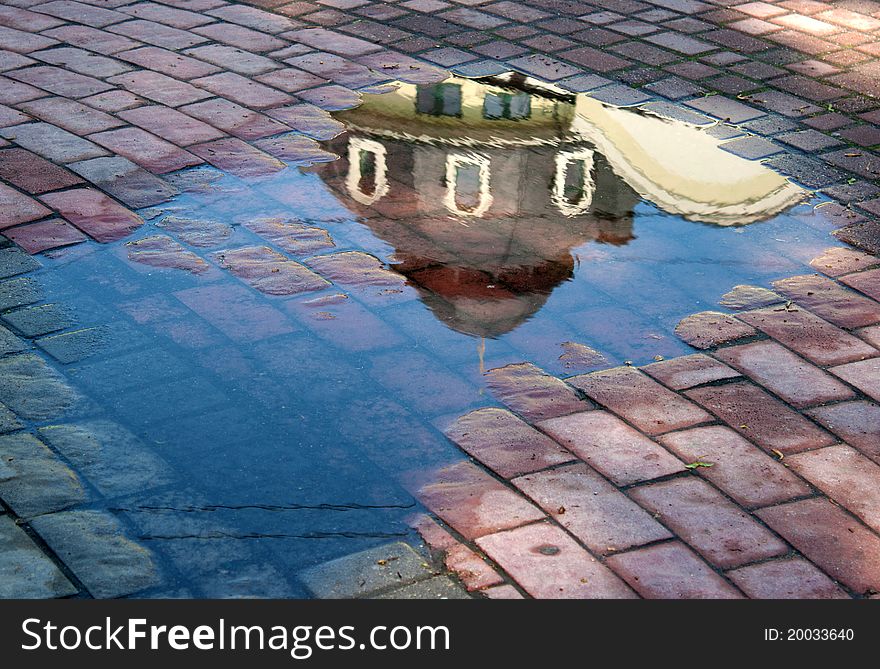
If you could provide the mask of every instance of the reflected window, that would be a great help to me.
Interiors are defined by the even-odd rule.
[[[389,190],[387,175],[386,150],[382,144],[373,140],[356,137],[351,137],[349,141],[348,152],[349,167],[346,182],[347,188],[353,199],[362,204],[369,205],[373,204],[383,197]]]
[[[460,85],[456,84],[443,83],[434,85],[417,86],[416,107],[418,113],[436,116],[449,116],[460,117],[462,113],[462,90]]]
[[[358,184],[358,190],[365,195],[371,196],[375,194],[376,186],[376,155],[373,151],[369,151],[365,149],[359,149],[358,154],[360,177]]]
[[[562,151],[556,156],[556,171],[553,184],[552,201],[561,212],[569,217],[585,213],[591,204],[595,187],[593,172],[594,155],[592,150],[584,150],[575,152]]]
[[[446,171],[446,195],[444,199],[444,204],[451,213],[459,216],[480,217],[488,210],[492,203],[492,197],[490,191],[490,162],[488,157],[482,155],[469,153],[467,154],[451,154],[447,156]]]
[[[483,107],[483,117],[487,119],[494,119],[521,120],[530,118],[531,112],[531,96],[527,93],[498,93],[490,92],[485,95]]]
[[[582,201],[585,195],[585,178],[587,174],[586,160],[582,159],[575,159],[568,162],[564,175],[562,198],[568,203],[572,205],[576,205]]]
[[[455,181],[454,185],[455,201],[459,210],[472,213],[480,205],[480,189],[481,169],[479,165],[471,163],[456,164],[454,178]]]

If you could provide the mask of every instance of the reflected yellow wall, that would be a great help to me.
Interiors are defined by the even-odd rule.
[[[520,120],[483,118],[483,103],[487,93],[511,93],[509,89],[463,78],[451,77],[442,83],[462,86],[462,115],[455,117],[418,113],[416,108],[417,86],[401,83],[396,91],[378,96],[365,96],[361,106],[352,110],[336,114],[337,119],[356,127],[367,127],[374,131],[381,128],[421,137],[436,135],[449,140],[470,138],[475,141],[497,140],[525,144],[554,140],[570,126],[576,106],[563,100],[556,100],[536,95],[531,95],[531,116]],[[466,132],[461,131],[464,123],[467,127]]]

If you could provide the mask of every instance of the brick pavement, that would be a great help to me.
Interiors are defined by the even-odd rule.
[[[880,284],[878,223],[880,154],[880,4],[860,0],[833,4],[809,1],[726,3],[681,0],[406,1],[322,0],[317,2],[185,0],[155,2],[3,0],[0,17],[0,231],[31,254],[91,239],[101,242],[122,240],[145,223],[133,210],[168,200],[180,190],[177,170],[206,163],[246,178],[328,158],[317,142],[336,133],[330,110],[346,109],[390,79],[421,84],[443,80],[446,68],[470,77],[516,70],[608,102],[630,105],[665,99],[736,126],[750,134],[727,149],[767,163],[838,202],[824,208],[839,225],[835,236],[863,250],[833,249],[812,263],[819,275],[777,281],[778,301],[738,309],[732,314],[704,312],[684,320],[677,332],[701,353],[637,368],[625,367],[558,380],[530,365],[491,371],[486,384],[509,409],[482,410],[456,420],[447,433],[473,460],[439,472],[417,472],[408,485],[436,517],[413,519],[427,541],[468,588],[490,597],[867,597],[880,591],[880,522],[877,518]],[[23,596],[124,595],[150,586],[154,573],[147,557],[114,538],[114,520],[95,511],[58,511],[88,495],[46,448],[45,471],[27,473],[54,482],[40,500],[7,483],[0,494],[12,515],[48,514],[23,530],[5,522],[0,540],[19,549],[38,578],[15,593]],[[81,399],[33,355],[4,358],[5,371],[25,380],[41,396],[15,395],[0,417],[8,449],[32,447],[19,422],[48,415]],[[245,282],[266,292],[310,289],[334,268],[304,266],[259,249],[215,260]],[[129,250],[144,261],[202,271],[201,260],[163,239],[147,238]],[[141,578],[130,583],[111,571],[88,583],[75,575],[101,551],[141,565]],[[57,560],[72,532],[94,537],[91,549]],[[4,298],[4,309],[28,301],[26,276]],[[2,341],[7,354],[23,350],[12,335]]]

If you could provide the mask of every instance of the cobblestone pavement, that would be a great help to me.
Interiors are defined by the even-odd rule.
[[[40,266],[32,256],[84,241],[120,241],[145,224],[135,210],[165,202],[186,186],[179,170],[205,163],[245,179],[331,158],[318,143],[336,133],[328,112],[355,106],[359,91],[379,91],[386,81],[429,83],[444,80],[447,68],[469,77],[519,71],[615,105],[637,105],[664,100],[718,119],[730,152],[765,162],[836,201],[822,209],[838,226],[835,237],[857,248],[832,249],[812,262],[817,274],[784,279],[761,289],[734,288],[725,305],[730,313],[703,312],[683,320],[676,333],[701,353],[640,367],[615,368],[560,380],[526,362],[489,371],[485,382],[504,407],[481,408],[452,421],[446,435],[473,459],[438,470],[413,473],[405,484],[434,515],[412,519],[445,569],[429,569],[403,545],[383,551],[408,568],[403,591],[378,575],[363,579],[372,589],[357,590],[333,580],[354,566],[335,562],[301,576],[313,593],[325,596],[461,596],[462,588],[441,572],[454,573],[466,589],[491,597],[871,597],[880,592],[880,259],[880,187],[880,86],[880,4],[869,2],[706,3],[698,0],[485,2],[335,0],[241,4],[219,0],[107,1],[3,0],[0,11],[0,230],[13,243],[0,248],[0,376],[0,500],[0,587],[6,597],[122,596],[156,591],[158,570],[149,551],[129,539],[115,515],[83,507],[96,492],[79,481],[70,463],[90,461],[79,436],[47,431],[47,422],[81,411],[89,402],[29,342],[65,326],[50,307],[11,311],[41,301],[29,273]],[[334,268],[307,269],[280,256],[254,275],[247,257],[215,260],[251,285],[322,284]],[[200,260],[154,239],[132,251],[201,272]],[[88,438],[106,444],[126,443],[117,424],[90,425]],[[146,458],[131,467],[161,477],[162,463]],[[389,559],[370,552],[358,558],[374,572]]]

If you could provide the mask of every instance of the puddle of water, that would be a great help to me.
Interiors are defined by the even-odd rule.
[[[83,433],[121,429],[129,448],[112,456],[154,474],[120,482],[107,469],[83,467],[84,477],[143,542],[160,556],[169,584],[197,596],[304,596],[293,574],[304,567],[411,534],[406,518],[418,507],[398,482],[400,474],[462,459],[437,428],[448,418],[494,402],[485,391],[484,370],[524,359],[560,375],[631,361],[639,364],[689,351],[671,332],[681,317],[712,307],[733,287],[811,271],[807,262],[832,242],[825,222],[805,192],[762,166],[723,151],[709,129],[531,88],[531,82],[487,82],[453,79],[438,86],[402,86],[337,116],[347,130],[323,145],[341,159],[244,180],[204,167],[181,176],[191,189],[166,205],[144,212],[149,222],[129,239],[109,245],[85,244],[50,254],[37,278],[47,300],[72,312],[79,336],[43,341],[68,379],[92,400],[70,420]]]

